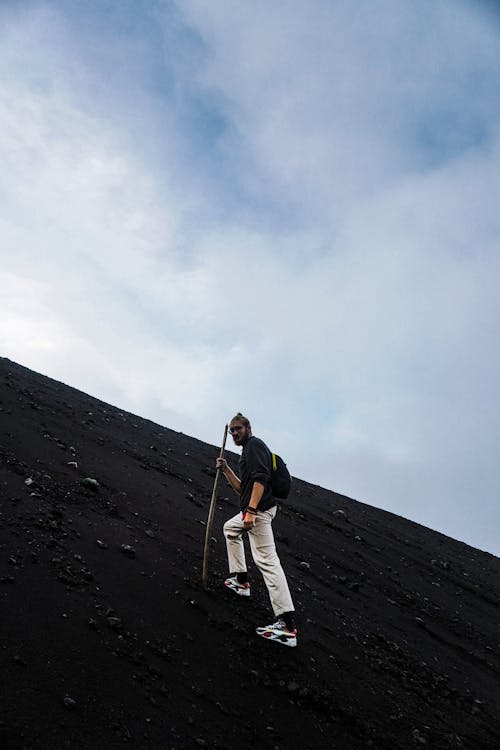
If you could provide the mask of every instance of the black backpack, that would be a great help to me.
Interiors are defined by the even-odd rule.
[[[283,459],[275,453],[271,453],[272,462],[271,471],[271,488],[273,496],[280,499],[286,499],[290,493],[291,487],[291,476]]]

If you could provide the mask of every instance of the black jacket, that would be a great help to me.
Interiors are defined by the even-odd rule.
[[[270,450],[262,440],[256,437],[251,436],[244,445],[240,460],[239,469],[241,485],[240,490],[240,501],[241,511],[245,510],[249,503],[254,482],[257,481],[264,485],[264,492],[258,507],[259,511],[267,510],[276,505],[276,501],[272,494],[270,484],[272,458]]]

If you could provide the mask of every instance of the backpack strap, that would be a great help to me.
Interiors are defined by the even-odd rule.
[[[272,462],[273,470],[276,471],[277,469],[276,453],[272,453]]]

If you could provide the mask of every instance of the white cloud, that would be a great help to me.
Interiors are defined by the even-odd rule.
[[[5,289],[0,335],[3,354],[100,397],[211,442],[219,441],[219,428],[234,410],[248,412],[258,432],[286,457],[294,473],[499,551],[487,520],[494,518],[493,485],[497,478],[498,415],[494,416],[499,360],[493,346],[497,316],[499,154],[498,43],[483,17],[445,2],[426,4],[426,12],[402,3],[361,4],[358,15],[340,4],[285,2],[276,10],[263,3],[216,5],[187,0],[164,19],[167,43],[164,69],[128,65],[129,82],[109,70],[113,85],[102,84],[103,60],[120,62],[135,43],[129,38],[100,39],[101,61],[96,69],[83,34],[71,56],[74,27],[56,3],[12,17],[0,41],[0,68],[7,73],[0,94],[0,243]],[[140,127],[135,92],[147,88]],[[20,42],[29,43],[30,64],[20,65]],[[470,498],[476,494],[483,508],[470,519]],[[148,75],[169,80],[155,89]],[[139,130],[150,143],[149,149],[135,139]],[[137,49],[147,49],[149,40],[137,37]],[[205,131],[221,120],[215,135]]]
[[[237,160],[247,148],[255,162],[257,187],[268,191],[271,182],[276,200],[288,197],[312,221],[341,220],[341,212],[354,200],[394,181],[469,142],[491,113],[498,116],[499,107],[492,72],[498,76],[498,39],[482,17],[446,1],[404,5],[390,0],[379,4],[361,3],[356,14],[350,5],[315,3],[314,13],[303,1],[287,2],[270,8],[268,3],[233,3],[229,6],[208,5],[198,0],[189,0],[181,5],[207,46],[206,61],[198,76],[238,133],[237,148],[230,153]],[[466,96],[475,97],[473,106],[462,106]],[[485,91],[477,100],[478,81]]]

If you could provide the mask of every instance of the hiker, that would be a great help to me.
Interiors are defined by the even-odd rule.
[[[239,463],[240,478],[233,472],[224,458],[217,458],[216,465],[222,471],[234,490],[239,494],[241,511],[225,523],[224,532],[227,548],[230,577],[225,580],[226,587],[240,596],[251,596],[242,536],[244,532],[248,533],[253,560],[262,574],[269,593],[272,607],[277,621],[271,625],[257,628],[257,635],[294,648],[297,644],[297,632],[294,619],[294,608],[286,578],[276,551],[272,525],[277,510],[276,501],[270,488],[272,455],[265,443],[260,439],[252,435],[251,423],[239,412],[230,422],[229,429],[235,444],[243,448]]]

